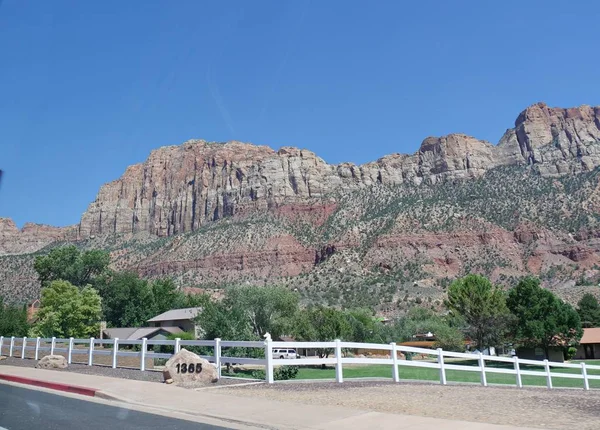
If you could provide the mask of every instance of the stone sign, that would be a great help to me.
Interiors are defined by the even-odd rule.
[[[48,355],[39,360],[36,366],[38,368],[47,369],[64,368],[68,367],[68,364],[66,358],[60,355]]]
[[[217,369],[211,363],[186,349],[182,349],[167,361],[163,374],[165,382],[188,387],[204,386],[218,381],[218,376]]]

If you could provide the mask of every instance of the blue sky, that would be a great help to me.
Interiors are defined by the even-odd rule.
[[[218,141],[239,140],[278,147],[288,145],[310,149],[330,163],[345,161],[363,163],[393,152],[415,152],[426,136],[462,132],[496,143],[521,110],[538,101],[562,107],[600,104],[599,63],[597,36],[600,8],[598,1],[580,1],[571,6],[563,1],[347,1],[133,1],[0,0],[0,166],[5,172],[0,192],[0,216],[13,218],[20,227],[26,221],[59,225],[76,224],[102,184],[120,177],[127,165],[143,161],[152,149],[196,138]]]

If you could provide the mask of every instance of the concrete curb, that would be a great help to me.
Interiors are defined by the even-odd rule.
[[[0,373],[0,380],[5,380],[11,382],[22,384],[35,386],[49,389],[77,394],[92,397],[96,396],[97,390],[85,387],[67,384],[43,381],[19,376],[8,375]]]

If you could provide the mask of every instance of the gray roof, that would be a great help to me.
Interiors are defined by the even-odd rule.
[[[191,320],[195,318],[202,311],[202,307],[194,307],[192,308],[174,309],[163,313],[148,320],[148,322],[173,321],[180,320]]]
[[[162,331],[167,332],[171,334],[176,334],[181,333],[184,331],[178,327],[144,327],[142,328],[110,328],[103,331],[106,335],[108,337],[112,339],[117,338],[121,340],[140,340],[144,338],[148,338],[157,332]]]
[[[129,339],[132,334],[136,332],[139,328],[110,328],[103,330],[103,332],[108,337],[112,339],[116,338],[123,339]]]

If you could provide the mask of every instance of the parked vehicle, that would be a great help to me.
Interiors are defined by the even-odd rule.
[[[287,349],[273,349],[272,353],[272,357],[276,359],[295,359],[299,356],[298,355],[295,349],[291,349],[285,348]]]

